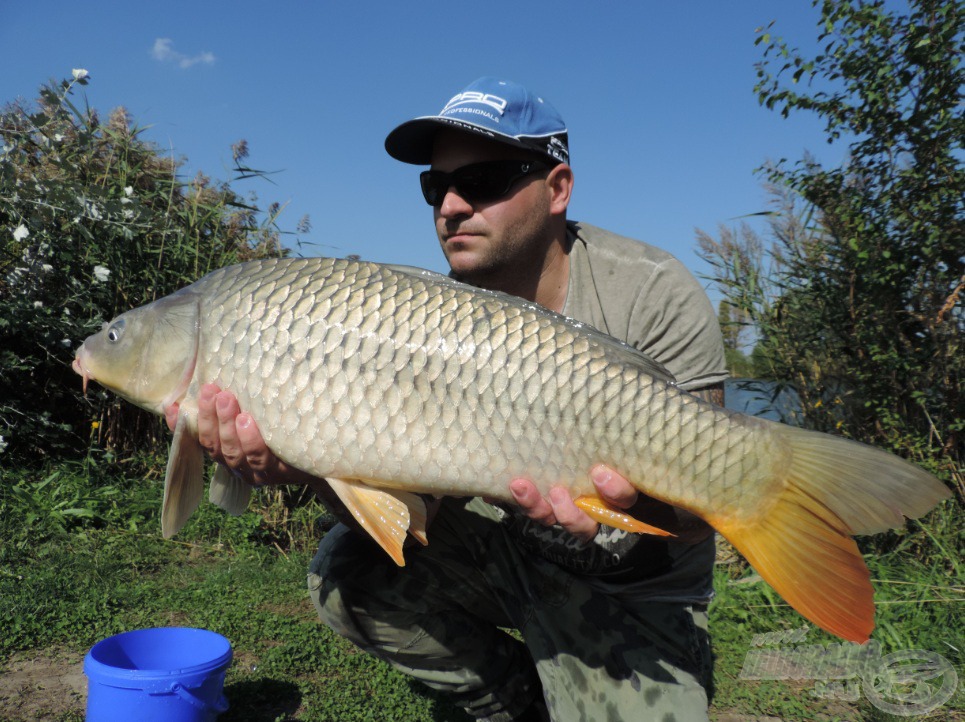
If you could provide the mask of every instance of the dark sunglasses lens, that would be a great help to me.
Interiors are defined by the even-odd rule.
[[[426,171],[420,174],[420,181],[423,194],[425,199],[428,204],[433,206],[440,205],[452,181],[450,174],[437,171]]]
[[[455,186],[459,195],[468,202],[483,202],[493,200],[504,196],[516,181],[537,169],[538,164],[531,162],[522,163],[497,161],[490,163],[480,163],[462,167],[451,173],[439,171],[425,171],[419,175],[424,197],[428,204],[434,206],[440,205],[449,188]]]

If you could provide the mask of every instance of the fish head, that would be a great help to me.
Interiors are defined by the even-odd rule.
[[[198,294],[191,292],[179,292],[147,305],[126,312],[105,324],[99,332],[87,338],[76,352],[72,367],[84,380],[85,393],[88,380],[92,380],[134,404],[155,413],[163,414],[166,408],[183,397],[192,379],[197,360],[200,329],[200,307]]]

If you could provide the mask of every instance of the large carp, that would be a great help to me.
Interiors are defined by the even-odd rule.
[[[510,501],[509,480],[530,478],[544,494],[555,484],[564,485],[593,518],[637,531],[647,527],[612,514],[596,496],[587,471],[598,462],[614,468],[643,493],[699,515],[729,540],[789,603],[812,622],[848,640],[866,641],[874,625],[871,577],[851,535],[881,532],[925,513],[949,493],[934,476],[887,452],[851,441],[732,413],[678,389],[665,369],[629,346],[522,299],[470,287],[429,271],[347,260],[307,258],[255,261],[218,270],[174,294],[119,316],[77,349],[75,371],[158,415],[175,401],[181,405],[165,481],[161,528],[166,537],[176,533],[201,501],[204,457],[196,436],[197,393],[209,381],[231,390],[256,422],[271,450],[289,465],[328,479],[349,510],[400,565],[406,532],[426,543],[424,503],[418,493],[486,497]],[[249,487],[221,469],[211,482],[210,499],[237,514],[247,506]]]

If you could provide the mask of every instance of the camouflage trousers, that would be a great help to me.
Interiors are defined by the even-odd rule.
[[[429,530],[429,547],[414,545],[406,549],[406,566],[400,569],[368,538],[339,524],[324,537],[310,568],[307,586],[322,621],[353,643],[450,698],[474,717],[497,722],[514,719],[541,694],[553,721],[655,720],[660,722],[706,720],[712,675],[706,611],[685,605],[628,599],[602,593],[585,579],[520,549],[508,533],[497,510],[482,500],[445,499]],[[524,643],[504,631],[518,628]]]

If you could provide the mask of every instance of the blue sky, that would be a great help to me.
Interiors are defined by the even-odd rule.
[[[188,159],[185,177],[200,169],[216,179],[228,179],[232,142],[248,140],[251,167],[278,172],[271,183],[237,183],[238,191],[256,190],[261,203],[288,203],[280,224],[292,231],[304,214],[312,219],[305,255],[359,255],[368,260],[411,264],[441,271],[447,267],[433,235],[431,212],[418,191],[418,168],[393,161],[383,150],[384,136],[399,122],[438,111],[451,96],[480,75],[496,75],[523,83],[553,103],[568,123],[576,186],[570,216],[658,245],[674,254],[699,276],[709,271],[695,254],[695,227],[715,233],[718,225],[766,209],[766,197],[753,170],[769,159],[799,159],[808,151],[827,164],[840,164],[846,150],[842,144],[827,146],[819,119],[800,114],[786,119],[759,106],[753,88],[761,48],[754,45],[755,29],[777,20],[774,32],[806,50],[815,48],[818,11],[807,2],[705,0],[619,3],[491,1],[487,3],[238,1],[230,3],[174,0],[162,3],[98,2],[83,4],[37,0],[4,3],[0,33],[0,101],[32,97],[45,79],[69,77],[72,68],[87,68],[93,82],[82,92],[102,114],[124,104],[158,145]]]

